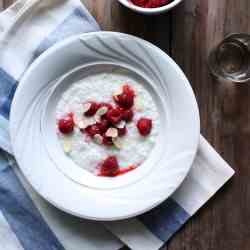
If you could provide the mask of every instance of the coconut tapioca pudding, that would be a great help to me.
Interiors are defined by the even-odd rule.
[[[159,115],[156,104],[148,91],[142,81],[119,71],[109,71],[88,76],[72,84],[63,94],[56,108],[57,132],[60,143],[65,154],[69,157],[80,167],[88,171],[97,176],[114,177],[128,173],[141,166],[145,160],[149,157],[152,150],[155,145],[159,129]]]

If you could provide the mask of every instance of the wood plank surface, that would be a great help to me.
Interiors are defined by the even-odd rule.
[[[250,250],[250,244],[250,115],[250,85],[244,85],[222,84],[213,79],[209,74],[207,66],[207,57],[211,48],[227,34],[231,32],[250,32],[250,0],[185,0],[178,8],[171,12],[160,16],[148,17],[133,13],[120,5],[117,0],[82,0],[104,30],[111,30],[129,33],[142,37],[152,42],[170,54],[182,68],[191,82],[197,98],[200,110],[202,132],[208,140],[236,171],[236,175],[205,207],[201,209],[162,250]],[[8,0],[0,0],[0,9],[7,6],[14,1]]]
[[[209,0],[187,0],[178,9],[173,12],[173,23],[172,55],[187,75],[194,88],[200,109],[202,133],[235,170],[236,174],[232,181],[225,186],[187,225],[170,243],[168,249],[209,250],[250,250],[250,183],[248,179],[250,175],[250,156],[248,152],[250,147],[250,114],[249,110],[250,100],[250,85],[238,86],[231,84],[223,84],[216,81],[208,74],[207,59],[210,50],[227,34],[233,32],[250,32],[250,0]]]

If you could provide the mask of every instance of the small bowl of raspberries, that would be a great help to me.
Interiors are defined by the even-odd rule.
[[[172,9],[178,5],[183,0],[119,0],[120,3],[130,9],[134,11],[142,14],[153,15],[160,14],[164,12],[166,12]]]

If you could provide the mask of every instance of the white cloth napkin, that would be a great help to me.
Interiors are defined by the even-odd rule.
[[[199,149],[191,171],[181,186],[172,197],[165,201],[162,205],[143,215],[133,219],[108,223],[101,224],[78,219],[63,213],[52,207],[35,193],[22,176],[13,159],[4,152],[0,152],[0,249],[14,250],[19,249],[57,250],[61,249],[74,250],[86,249],[91,250],[116,250],[122,246],[121,242],[107,232],[105,227],[133,250],[157,250],[200,208],[230,179],[234,172],[228,165],[215,151],[201,135]],[[9,113],[12,99],[19,81],[28,67],[38,56],[55,43],[69,36],[81,33],[95,31],[99,29],[98,25],[79,0],[21,0],[0,14],[0,147],[11,154],[11,147],[9,139],[8,126]]]
[[[182,184],[174,194],[170,198],[157,208],[144,215],[137,218],[118,222],[106,223],[105,225],[111,232],[117,236],[132,249],[139,250],[157,250],[175,234],[182,226],[189,219],[228,181],[232,177],[234,173],[232,169],[201,135],[198,152],[193,164],[190,172]]]

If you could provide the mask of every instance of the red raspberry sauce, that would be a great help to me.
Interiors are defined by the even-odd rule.
[[[135,169],[137,168],[134,166],[130,166],[124,169],[119,169],[119,170],[116,174],[116,176],[119,176],[127,173],[134,170]]]
[[[154,8],[161,7],[168,4],[169,2],[170,4],[170,0],[131,0],[132,3],[140,7],[147,8]]]
[[[99,166],[100,168],[98,176],[107,177],[114,177],[122,175],[127,173],[135,169],[136,169],[136,167],[132,165],[126,168],[122,169],[121,169],[117,160],[116,156],[110,156],[104,160]]]

